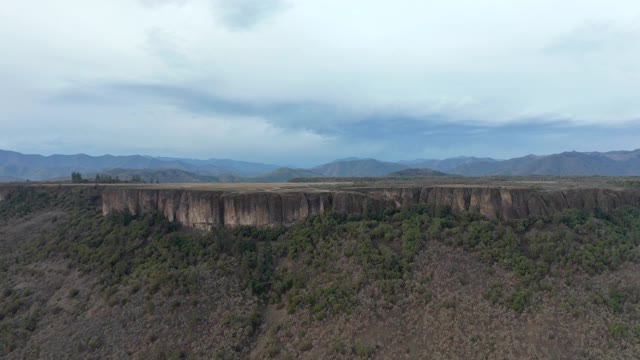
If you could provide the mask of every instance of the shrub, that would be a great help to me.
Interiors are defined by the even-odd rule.
[[[300,346],[300,351],[305,352],[307,352],[313,348],[312,342],[310,341],[304,341]]]
[[[623,311],[622,310],[625,300],[625,293],[621,291],[616,289],[612,289],[609,293],[609,296],[607,300],[607,304],[610,310],[615,313],[619,313]]]
[[[405,220],[402,224],[402,249],[403,257],[407,260],[411,261],[419,251],[423,244],[424,237],[421,232],[420,225],[416,218],[409,220]]]
[[[608,329],[612,337],[616,339],[627,339],[629,336],[629,327],[627,324],[620,322],[615,322],[610,325]]]
[[[353,346],[352,351],[353,349],[353,354],[359,358],[363,359],[367,359],[373,356],[374,352],[373,349],[372,349],[365,345],[360,343],[357,343]]]
[[[488,300],[492,303],[494,304],[498,304],[502,303],[504,294],[503,293],[503,285],[500,283],[493,283],[489,288],[484,291],[483,292],[483,297]]]
[[[518,288],[508,297],[507,302],[508,306],[515,311],[521,313],[528,307],[532,304],[532,293],[529,289],[523,288]]]

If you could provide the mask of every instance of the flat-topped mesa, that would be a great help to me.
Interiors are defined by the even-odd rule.
[[[489,218],[514,219],[549,215],[568,209],[600,209],[605,212],[624,206],[640,207],[640,190],[584,189],[540,190],[529,188],[467,187],[457,186],[431,186],[423,187],[356,188],[330,191],[307,191],[302,189],[289,191],[260,191],[239,193],[235,192],[181,189],[127,188],[121,187],[105,188],[102,194],[102,210],[105,215],[111,212],[127,210],[141,214],[159,210],[169,220],[184,226],[206,230],[221,226],[233,227],[243,225],[265,227],[291,224],[330,210],[347,215],[363,215],[388,208],[399,208],[419,204],[451,207],[454,212],[469,211],[477,212]]]
[[[158,210],[169,220],[188,227],[207,230],[223,225],[232,227],[243,225],[263,227],[291,224],[309,217],[319,215],[329,210],[334,210],[339,213],[357,215],[365,215],[371,211],[383,209],[391,204],[387,201],[374,198],[358,192],[266,192],[233,193],[217,191],[185,190],[108,188],[102,192],[102,210],[105,215],[115,211],[127,210],[135,214],[142,214]]]
[[[530,188],[467,187],[457,187],[391,188],[385,189],[370,189],[369,193],[392,201],[396,207],[408,206],[418,204],[426,204],[451,207],[454,212],[467,211],[477,212],[489,218],[516,219],[532,216],[545,216],[569,209],[584,209],[593,210],[598,209],[608,212],[624,206],[640,207],[640,192],[632,189],[619,190],[598,188],[594,189],[589,188],[569,189],[541,190]]]

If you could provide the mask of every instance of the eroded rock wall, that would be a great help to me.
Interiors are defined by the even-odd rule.
[[[145,213],[151,211],[159,211],[170,220],[185,226],[206,230],[221,226],[234,226],[245,225],[262,227],[267,226],[287,225],[331,210],[348,215],[362,215],[388,208],[397,208],[421,204],[451,207],[454,212],[467,211],[478,212],[489,218],[513,219],[548,215],[568,209],[600,209],[607,212],[622,206],[640,206],[640,192],[631,190],[591,189],[540,190],[526,188],[452,187],[380,188],[354,189],[348,191],[300,192],[258,192],[238,193],[186,190],[108,188],[103,191],[102,206],[104,214],[127,209],[133,213]]]
[[[171,221],[181,225],[197,229],[208,230],[225,225],[231,227],[244,225],[261,227],[287,225],[331,210],[341,214],[360,216],[390,208],[399,208],[422,204],[450,207],[454,212],[469,211],[477,212],[489,218],[514,219],[550,215],[568,209],[599,209],[606,213],[623,206],[640,207],[640,189],[608,189],[604,188],[548,189],[467,186],[448,186],[368,188],[358,188],[330,191],[313,190],[269,191],[244,192],[214,191],[183,189],[132,188],[124,187],[95,187],[96,205],[101,207],[103,214],[126,210],[136,214],[141,214],[158,211]],[[0,186],[0,201],[4,201],[26,186]],[[49,191],[71,191],[73,187],[41,187]]]
[[[372,196],[380,196],[393,202],[396,207],[408,206],[422,203],[434,205],[451,207],[453,211],[474,211],[490,218],[515,219],[531,216],[540,216],[551,215],[557,212],[569,209],[594,209],[598,208],[605,212],[611,211],[622,206],[631,206],[640,207],[640,192],[636,190],[592,189],[574,189],[540,190],[529,188],[456,187],[425,187],[420,189],[408,188],[374,189],[369,191]]]
[[[283,224],[290,224],[310,216],[321,214],[331,207],[331,193],[307,194],[302,192],[288,193],[264,192],[238,193],[212,192],[214,191],[136,189],[110,188],[104,190],[102,198],[102,210],[105,215],[113,211],[120,211],[127,210],[135,214],[153,211],[159,211],[169,220],[189,227],[206,230],[223,225],[232,227],[241,225],[262,226],[273,226]]]

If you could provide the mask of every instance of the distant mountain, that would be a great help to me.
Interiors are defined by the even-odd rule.
[[[505,160],[496,160],[491,158],[459,157],[441,160],[422,159],[398,162],[386,162],[373,159],[347,158],[307,169],[282,168],[275,165],[223,159],[198,160],[134,155],[129,156],[53,155],[49,156],[21,154],[17,152],[0,150],[0,182],[23,181],[40,181],[54,179],[67,179],[73,171],[86,175],[99,173],[116,174],[124,179],[128,176],[138,175],[145,179],[167,182],[274,182],[287,181],[294,178],[352,178],[378,177],[409,169],[430,169],[437,172],[466,176],[523,175],[588,176],[596,175],[607,176],[640,176],[640,149],[632,151],[590,152],[567,152],[543,156],[531,155]],[[438,176],[434,175],[408,175],[413,176]]]
[[[250,183],[264,183],[287,182],[291,179],[296,178],[301,179],[315,177],[315,179],[323,175],[304,169],[279,168],[269,173],[253,177],[243,177],[233,174],[224,174],[216,176],[203,175],[177,169],[113,169],[97,173],[101,176],[108,176],[114,179],[117,178],[124,181],[131,181],[134,176],[138,176],[146,183],[237,183],[241,182]],[[96,174],[87,174],[83,177],[91,181],[95,178]],[[67,177],[49,179],[52,181],[68,181]],[[18,179],[8,179],[5,181],[0,177],[0,182],[22,181]]]
[[[446,172],[459,166],[468,165],[480,162],[484,163],[489,162],[494,162],[499,161],[491,158],[487,158],[467,157],[463,156],[459,157],[450,158],[442,160],[428,159],[418,159],[410,161],[400,161],[399,163],[407,165],[413,168],[426,168]]]
[[[502,161],[484,162],[477,162],[460,165],[450,170],[450,173],[468,176],[509,175],[545,175],[568,176],[591,176],[595,175],[606,176],[640,176],[640,150],[633,151],[620,151],[605,153],[591,152],[587,153],[577,152],[567,152],[544,156],[531,155]]]
[[[25,180],[23,179],[12,177],[4,176],[0,176],[0,183],[13,182],[20,182]]]
[[[216,176],[218,178],[219,182],[224,183],[244,182],[245,178],[242,177],[234,174],[228,173],[224,174],[223,174]]]
[[[249,162],[226,159],[209,159],[205,160],[173,158],[157,158],[161,160],[172,161],[176,161],[195,166],[201,169],[211,169],[218,172],[221,171],[247,177],[261,175],[269,172],[278,169],[278,165]]]
[[[383,176],[392,172],[407,169],[409,168],[409,166],[397,163],[385,162],[373,159],[360,159],[356,160],[341,160],[318,166],[311,169],[314,172],[330,177],[356,177],[379,176]]]
[[[106,175],[113,178],[117,177],[122,180],[130,180],[135,176],[140,176],[141,179],[148,183],[158,182],[163,183],[212,183],[223,182],[227,183],[232,182],[286,182],[293,178],[299,178],[318,177],[322,175],[305,169],[295,169],[283,167],[259,176],[251,177],[243,177],[232,174],[225,174],[217,176],[211,176],[198,174],[177,169],[114,169],[99,173],[102,175]],[[92,179],[95,175],[89,175]]]
[[[109,176],[113,178],[117,177],[122,180],[129,181],[135,176],[139,176],[144,182],[151,183],[157,182],[162,183],[201,183],[220,182],[219,178],[214,176],[202,175],[178,169],[114,169],[98,173],[102,176]],[[95,175],[89,175],[88,178],[93,178]]]
[[[323,175],[310,170],[302,169],[296,169],[283,167],[275,170],[267,174],[255,177],[250,178],[250,181],[255,182],[286,182],[294,178],[302,178],[319,177]]]
[[[448,176],[448,174],[438,171],[430,169],[424,168],[410,168],[412,169],[407,169],[394,172],[387,174],[387,176],[392,177],[422,177],[443,176]]]
[[[640,148],[632,151],[615,151],[600,153],[604,156],[616,161],[636,161],[640,160]],[[597,153],[586,153],[589,154],[599,154]]]
[[[75,171],[87,174],[102,172],[113,169],[173,169],[186,171],[201,175],[214,176],[233,173],[243,176],[254,176],[274,170],[278,167],[274,165],[228,160],[219,160],[215,159],[203,160],[168,158],[158,158],[138,155],[124,156],[114,156],[110,155],[98,156],[91,156],[83,154],[73,155],[53,155],[49,156],[21,154],[17,152],[0,150],[0,178],[15,178],[36,181],[67,177],[71,172]]]

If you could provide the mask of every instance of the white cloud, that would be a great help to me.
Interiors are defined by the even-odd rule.
[[[140,153],[144,154],[194,156],[202,158],[239,158],[260,161],[270,161],[287,158],[294,162],[306,162],[307,152],[322,154],[328,149],[335,148],[335,138],[319,135],[309,131],[280,128],[259,117],[255,117],[208,114],[187,114],[172,105],[100,104],[91,103],[87,106],[69,105],[58,105],[44,108],[26,118],[17,118],[15,122],[4,124],[3,135],[0,140],[0,148],[18,149],[29,152],[55,153],[63,144],[70,153],[101,154],[105,153],[120,154]],[[29,134],[26,144],[24,134]]]
[[[24,0],[5,3],[0,13],[0,46],[5,50],[0,58],[0,97],[11,100],[0,109],[0,126],[9,127],[18,119],[43,126],[75,116],[80,106],[43,104],[44,100],[70,88],[85,88],[116,83],[148,83],[182,87],[245,104],[319,103],[353,116],[324,120],[328,122],[357,122],[382,112],[421,118],[437,114],[444,121],[497,125],[537,118],[564,119],[579,124],[617,124],[640,119],[640,104],[637,100],[637,85],[640,80],[640,3],[631,1],[607,2],[601,0],[567,1],[452,0],[447,2],[338,0],[313,1],[203,0],[62,0],[54,2]],[[233,129],[234,136],[251,138],[251,129],[260,129],[275,142],[290,143],[297,136],[314,145],[318,126],[304,122],[323,120],[250,114],[272,128],[246,126]],[[166,99],[141,96],[139,107],[159,114],[167,108]],[[212,129],[237,120],[202,117],[197,124],[211,123]],[[103,125],[90,117],[78,125],[89,132],[103,129]],[[179,120],[195,116],[189,109],[174,107],[171,114]],[[129,107],[107,109],[112,118],[128,118]],[[201,150],[213,145],[189,141],[186,133],[176,148],[199,144]],[[155,129],[157,137],[174,135],[161,125]],[[82,112],[107,111],[88,102]],[[11,146],[7,131],[0,135],[0,142]],[[241,151],[233,143],[215,142],[235,151]],[[246,141],[243,150],[257,146],[256,141]],[[61,138],[73,143],[70,135],[61,134]],[[276,146],[267,151],[278,153]]]
[[[214,12],[221,21],[224,24],[231,29],[239,30],[251,28],[264,20],[285,9],[286,5],[280,0],[218,0],[214,1],[215,6]]]

